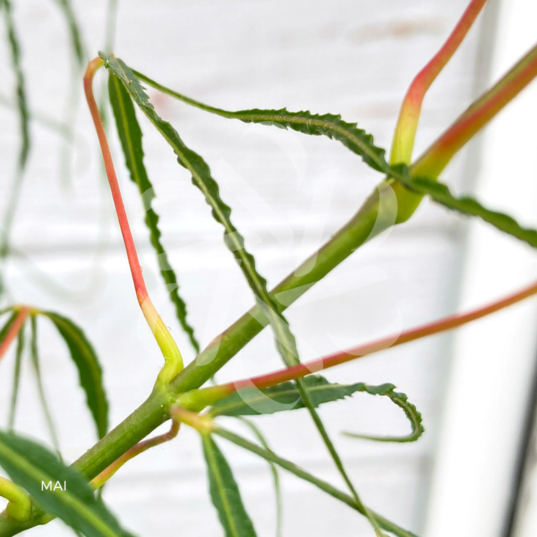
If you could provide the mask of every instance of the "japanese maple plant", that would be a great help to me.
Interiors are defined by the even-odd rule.
[[[358,493],[319,414],[318,407],[360,392],[386,397],[402,409],[412,425],[408,437],[360,436],[372,442],[417,442],[423,431],[420,413],[393,385],[333,384],[320,375],[321,371],[392,347],[452,329],[495,312],[537,294],[537,282],[475,310],[454,315],[305,363],[301,362],[293,333],[285,315],[286,308],[360,247],[389,228],[408,222],[425,196],[456,213],[480,219],[532,247],[537,247],[537,231],[520,226],[514,218],[487,208],[472,197],[457,197],[438,179],[455,154],[537,76],[537,46],[530,50],[506,75],[467,108],[423,154],[413,159],[414,141],[424,95],[465,38],[487,0],[472,0],[445,44],[415,78],[402,102],[389,159],[368,133],[337,115],[262,109],[232,112],[209,106],[159,84],[110,53],[101,53],[89,63],[82,83],[96,131],[139,305],[163,356],[163,366],[146,401],[109,432],[108,409],[98,357],[81,329],[65,316],[28,305],[11,304],[1,311],[0,358],[5,358],[14,342],[15,376],[12,409],[16,403],[21,356],[29,329],[31,354],[35,367],[39,369],[37,329],[39,320],[48,317],[66,343],[79,373],[80,379],[100,440],[71,465],[43,446],[12,431],[0,431],[0,465],[11,479],[0,478],[0,495],[9,501],[0,518],[0,537],[15,535],[58,517],[81,534],[91,537],[132,536],[108,509],[97,491],[128,461],[156,445],[175,439],[184,427],[193,427],[199,434],[208,472],[210,495],[226,537],[255,536],[255,525],[245,508],[231,468],[218,445],[227,441],[269,462],[275,474],[280,468],[304,480],[366,517],[374,534],[407,537],[414,534],[370,509]],[[230,119],[295,130],[306,135],[323,136],[342,144],[380,174],[380,183],[349,221],[331,239],[271,291],[239,231],[232,222],[231,208],[220,197],[218,184],[205,160],[184,142],[173,125],[158,116],[141,83],[201,110]],[[223,227],[225,243],[251,289],[256,304],[201,351],[178,290],[177,276],[169,264],[159,228],[159,218],[152,206],[154,194],[144,163],[142,132],[136,115],[142,113],[174,151],[178,162],[205,199],[215,220]],[[181,352],[148,294],[123,201],[105,131],[92,88],[97,71],[107,72],[109,96],[127,169],[142,198],[151,241],[179,321],[198,356],[185,367]],[[341,490],[272,451],[255,424],[255,416],[300,410],[311,418],[330,457],[346,485]],[[273,333],[275,348],[283,363],[282,368],[259,376],[220,384],[211,381],[216,373],[266,327]],[[259,441],[255,443],[221,426],[221,415],[246,420]],[[167,421],[170,429],[166,434],[151,437],[151,432]],[[10,26],[14,63],[18,67],[15,34]],[[3,0],[8,22],[10,4]],[[3,246],[3,255],[10,253],[7,243]]]

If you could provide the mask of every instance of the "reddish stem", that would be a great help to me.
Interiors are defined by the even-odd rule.
[[[177,421],[173,420],[170,430],[166,433],[140,442],[126,452],[91,481],[92,485],[96,489],[102,486],[107,481],[128,461],[151,448],[169,441],[176,437],[178,433],[180,424]]]
[[[193,391],[191,400],[200,401],[206,406],[233,392],[254,386],[259,389],[267,388],[288,381],[304,377],[315,372],[342,364],[346,362],[415,340],[435,334],[456,328],[472,321],[479,319],[537,294],[537,282],[507,297],[483,307],[461,314],[456,314],[409,330],[397,335],[393,335],[312,361],[256,377],[241,380],[199,390],[197,397]]]
[[[438,52],[416,76],[413,80],[403,100],[394,138],[394,143],[392,151],[392,163],[405,162],[410,161],[416,131],[422,105],[426,92],[459,47],[485,4],[488,0],[472,0],[465,11],[454,29],[444,44]]]
[[[20,309],[18,314],[14,320],[4,340],[0,344],[0,361],[7,351],[9,347],[18,334],[22,328],[27,318],[31,311],[31,308],[23,305]]]
[[[105,131],[93,93],[92,86],[94,76],[96,72],[103,64],[102,58],[94,58],[89,64],[83,80],[85,93],[88,104],[97,134],[102,153],[105,168],[109,183],[117,215],[126,250],[132,276],[138,300],[141,305],[148,295],[137,253],[121,194],[110,150]]]
[[[448,163],[456,152],[465,144],[504,107],[520,93],[537,75],[537,46],[534,46],[504,77],[466,110],[449,128],[419,159],[411,168],[413,176],[420,176],[437,177]]]
[[[104,63],[101,58],[96,58],[89,63],[84,79],[84,89],[99,141],[106,171],[119,223],[126,250],[137,298],[145,318],[160,348],[165,359],[165,365],[158,376],[160,381],[167,383],[183,369],[183,363],[181,354],[171,334],[155,308],[148,294],[128,220],[105,131],[93,93],[92,86],[94,76],[96,72]]]

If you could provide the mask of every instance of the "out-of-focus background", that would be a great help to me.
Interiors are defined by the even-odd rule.
[[[342,382],[394,383],[422,411],[426,432],[416,445],[381,444],[341,437],[341,430],[379,434],[404,434],[409,423],[391,403],[361,394],[321,409],[365,504],[421,536],[533,537],[537,532],[537,455],[533,437],[537,304],[530,301],[456,332],[416,342],[330,371],[327,378]],[[114,18],[114,1],[72,2],[89,60],[113,40],[113,50],[132,67],[187,95],[225,109],[272,108],[338,113],[372,133],[380,146],[389,147],[400,103],[413,77],[437,51],[468,4],[467,0],[339,0],[293,1],[275,0],[119,1]],[[103,364],[113,426],[125,417],[148,396],[162,360],[136,304],[127,264],[71,46],[61,1],[11,0],[19,32],[31,114],[32,150],[13,227],[13,252],[6,265],[6,284],[11,300],[66,314],[84,327]],[[471,223],[425,201],[409,224],[386,233],[359,250],[288,310],[303,361],[489,301],[532,280],[536,271],[535,256],[525,246],[478,223]],[[149,89],[155,107],[209,163],[262,274],[275,285],[351,217],[381,177],[341,145],[328,140],[209,116]],[[147,166],[156,191],[164,241],[176,270],[193,324],[204,346],[253,304],[251,295],[203,199],[166,145],[142,118]],[[214,536],[222,533],[209,496],[199,438],[185,427],[177,441],[153,450],[126,465],[106,488],[104,497],[127,527],[143,537]],[[416,144],[416,156],[487,86],[499,77],[534,43],[537,8],[532,0],[491,0],[475,27],[426,98]],[[443,177],[457,192],[472,191],[493,207],[510,211],[528,225],[537,225],[536,143],[537,87],[533,85],[457,157]],[[61,341],[43,323],[40,340],[44,378],[66,461],[74,460],[96,441],[74,368]],[[283,473],[284,535],[373,535],[364,518],[307,484]],[[341,481],[307,415],[296,411],[257,419],[273,450],[340,486]],[[195,357],[177,321],[158,273],[138,195],[125,170],[112,120],[108,128],[128,211],[150,292],[188,361]],[[0,24],[0,211],[7,211],[20,140],[6,30]],[[274,535],[275,515],[270,470],[264,462],[224,444],[259,536]],[[218,381],[257,374],[280,367],[270,333],[266,330],[218,374]],[[16,429],[50,444],[29,363],[25,358]],[[9,353],[0,365],[0,407],[4,421],[9,404],[14,356]],[[70,531],[58,521],[31,531],[37,536],[70,535]],[[74,142],[69,144],[64,124],[74,125]],[[99,74],[96,86],[105,92],[105,74]]]

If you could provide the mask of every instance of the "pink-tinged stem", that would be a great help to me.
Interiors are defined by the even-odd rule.
[[[105,131],[93,93],[92,85],[94,76],[96,72],[103,64],[103,60],[99,58],[94,58],[89,64],[83,80],[85,93],[88,104],[97,134],[112,195],[115,208],[127,254],[136,293],[140,304],[147,299],[148,295],[137,253],[121,194],[110,150]]]
[[[156,339],[165,359],[166,364],[158,378],[164,382],[168,382],[183,369],[182,357],[176,344],[149,297],[146,287],[136,249],[122,197],[106,135],[93,92],[92,85],[95,73],[103,64],[103,59],[96,58],[89,63],[84,79],[84,88],[87,101],[97,134],[112,195],[126,251],[134,285],[138,301],[148,324]]]
[[[456,153],[489,121],[530,83],[537,75],[537,46],[535,46],[496,84],[464,112],[451,126],[419,159],[411,168],[413,176],[437,177]]]
[[[400,334],[387,337],[315,360],[263,375],[211,387],[204,388],[184,394],[178,401],[180,405],[193,410],[199,410],[217,401],[223,397],[239,390],[253,387],[263,389],[274,386],[286,381],[295,380],[316,372],[348,362],[352,360],[412,341],[459,327],[470,322],[484,317],[537,294],[537,282],[519,291],[500,300],[483,307],[461,314],[452,315],[437,321],[411,329]]]
[[[7,351],[11,344],[18,334],[22,328],[27,318],[31,311],[31,308],[23,305],[20,309],[18,314],[14,320],[4,340],[0,344],[0,361]]]
[[[472,26],[487,0],[472,0],[454,29],[442,47],[426,66],[419,72],[412,82],[403,101],[400,112],[394,136],[391,157],[392,164],[403,163],[410,163],[422,105],[426,92],[456,51]]]
[[[140,442],[127,451],[118,459],[91,481],[92,486],[96,489],[101,487],[106,482],[128,461],[151,448],[169,441],[177,436],[179,429],[179,422],[175,421],[172,421],[171,429],[166,433]]]

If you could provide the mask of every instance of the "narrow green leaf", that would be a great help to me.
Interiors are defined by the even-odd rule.
[[[130,533],[121,528],[115,518],[100,500],[96,498],[92,489],[83,475],[75,468],[64,465],[58,458],[45,448],[31,440],[17,435],[0,432],[0,464],[14,482],[26,490],[44,512],[59,517],[68,525],[81,532],[87,537],[132,537]]]
[[[17,335],[17,342],[16,355],[12,387],[12,391],[8,423],[8,427],[11,432],[14,428],[19,391],[21,371],[22,359],[25,344],[24,327],[23,325]]]
[[[228,111],[207,105],[176,92],[160,84],[139,72],[134,70],[136,77],[162,92],[200,109],[223,117],[237,119],[246,123],[257,123],[291,129],[305,134],[317,136],[326,136],[340,142],[353,152],[360,156],[370,166],[379,171],[386,171],[387,163],[385,157],[385,150],[376,146],[372,135],[357,127],[357,123],[350,123],[343,121],[340,115],[328,114],[313,114],[308,111],[291,112],[284,108],[279,110],[263,109],[257,109],[237,111]]]
[[[191,173],[193,184],[200,189],[211,208],[214,217],[225,229],[224,241],[235,257],[258,303],[263,309],[275,332],[276,344],[287,365],[297,363],[297,353],[295,340],[289,330],[287,322],[281,313],[277,301],[268,291],[266,281],[257,271],[254,258],[245,248],[244,239],[231,221],[231,209],[220,197],[218,184],[213,178],[209,167],[202,157],[187,147],[171,124],[163,120],[158,116],[138,80],[127,66],[119,59],[101,52],[106,67],[122,82],[124,87],[132,98],[170,145],[176,154],[179,163]]]
[[[391,437],[360,435],[352,433],[344,433],[344,435],[378,441],[403,442],[412,442],[417,440],[424,432],[421,415],[414,405],[408,401],[408,397],[403,393],[396,392],[394,384],[384,384],[377,386],[373,386],[362,383],[345,385],[329,383],[324,377],[311,375],[305,378],[306,388],[310,399],[315,407],[322,404],[340,400],[359,392],[388,397],[393,403],[402,408],[411,424],[412,428],[410,435],[399,437]],[[301,409],[305,406],[300,396],[297,386],[292,382],[286,382],[264,390],[252,389],[246,389],[234,393],[214,404],[210,411],[211,416],[237,416],[271,414],[282,411]]]
[[[38,347],[38,332],[36,319],[35,315],[31,315],[31,359],[36,379],[41,407],[44,413],[46,422],[53,445],[58,454],[60,454],[60,448],[55,426],[45,392],[41,372]]]
[[[29,153],[30,147],[29,122],[29,117],[26,93],[26,83],[21,61],[21,49],[19,40],[16,29],[14,24],[11,0],[0,0],[2,7],[3,5],[12,64],[15,72],[17,104],[19,111],[21,139],[21,146],[19,156],[19,168],[21,171],[25,167]]]
[[[70,320],[56,313],[50,312],[40,312],[53,322],[69,349],[71,357],[78,370],[80,383],[86,394],[87,405],[93,417],[100,439],[106,434],[108,427],[108,404],[103,384],[102,371],[98,358],[92,346],[81,329]]]
[[[354,498],[337,489],[328,483],[314,476],[295,464],[279,456],[272,451],[263,448],[232,432],[220,427],[214,427],[213,433],[222,437],[238,446],[243,448],[261,457],[266,460],[275,464],[298,477],[314,485],[324,492],[341,501],[362,514],[366,515],[362,505],[357,502]],[[377,513],[370,511],[370,513],[384,530],[388,531],[399,537],[417,537],[416,535],[398,526]]]
[[[283,510],[283,506],[279,474],[277,466],[272,461],[267,461],[271,470],[273,481],[276,505],[276,537],[282,537]],[[265,437],[259,428],[249,420],[241,416],[237,416],[252,432],[264,449],[270,451],[270,448]]]
[[[408,175],[401,174],[397,178],[407,187],[423,195],[428,195],[435,201],[450,209],[465,215],[478,217],[500,230],[526,243],[537,249],[537,230],[522,227],[515,219],[506,214],[488,209],[475,199],[467,196],[457,197],[452,194],[448,186],[442,183],[425,178],[420,177],[412,178]]]
[[[73,54],[79,67],[82,68],[87,60],[82,41],[80,26],[77,20],[76,15],[71,4],[70,0],[55,0],[59,6],[65,18],[69,31]]]
[[[357,128],[355,124],[344,122],[339,115],[326,114],[322,115],[315,115],[308,112],[290,112],[286,110],[263,110],[257,109],[232,112],[207,105],[176,92],[160,84],[141,73],[134,71],[135,75],[142,81],[168,95],[200,109],[223,117],[237,119],[249,123],[257,123],[288,128],[310,135],[324,135],[341,142],[353,152],[361,156],[365,162],[375,169],[383,172],[408,188],[421,194],[429,196],[438,203],[459,213],[478,217],[500,230],[513,236],[533,247],[537,247],[537,230],[523,228],[513,217],[501,213],[489,210],[476,200],[469,197],[456,198],[449,190],[448,186],[431,178],[412,178],[404,166],[390,166],[385,157],[385,151],[375,146],[372,136]]]
[[[238,486],[234,478],[230,467],[224,456],[210,435],[202,435],[203,449],[208,471],[211,498],[219,516],[220,521],[225,531],[226,537],[255,537],[256,533],[251,520],[244,507]]]
[[[9,249],[9,235],[11,227],[18,204],[24,172],[27,162],[30,150],[29,114],[26,93],[26,83],[21,61],[21,49],[13,18],[12,6],[10,0],[0,0],[0,7],[4,7],[4,16],[6,24],[11,58],[16,80],[16,88],[17,106],[19,113],[19,117],[21,141],[21,145],[19,153],[17,171],[10,196],[10,200],[7,206],[7,210],[4,220],[4,236],[0,245],[0,258],[6,256]]]
[[[266,281],[257,271],[254,258],[245,248],[244,239],[231,222],[231,209],[220,197],[218,185],[212,176],[208,165],[201,157],[186,146],[173,126],[159,117],[139,81],[129,67],[121,60],[113,56],[100,52],[100,56],[104,61],[105,67],[111,70],[121,81],[132,98],[170,145],[178,158],[178,162],[191,173],[193,182],[203,193],[207,202],[211,206],[213,216],[225,229],[224,241],[234,255],[253,293],[258,304],[269,321],[273,330],[277,349],[285,364],[289,366],[299,363],[296,341],[283,314],[274,296],[268,291]],[[298,379],[297,384],[299,392],[337,467],[358,502],[360,500],[344,468],[341,460],[320,418],[309,400],[303,379]],[[311,121],[302,118],[294,124],[297,129],[307,132],[322,134],[322,121],[317,118]],[[357,138],[352,141],[365,151],[369,148],[368,158],[379,157],[367,144],[371,141],[366,137]],[[340,124],[334,132],[340,133],[336,137],[347,131]],[[379,534],[375,521],[370,519]]]
[[[65,19],[68,29],[71,46],[72,55],[74,59],[71,77],[70,86],[65,115],[65,123],[68,127],[65,141],[62,145],[60,152],[60,176],[64,185],[69,186],[72,174],[71,163],[73,155],[75,138],[75,126],[80,85],[80,74],[87,61],[83,43],[81,31],[71,0],[54,0],[59,7]]]
[[[185,303],[179,294],[179,287],[176,275],[171,265],[161,240],[161,233],[158,225],[159,217],[152,207],[153,200],[156,198],[152,184],[149,179],[143,161],[144,155],[142,143],[142,132],[139,126],[131,99],[116,75],[110,74],[109,79],[109,95],[127,167],[130,173],[130,178],[138,187],[145,210],[145,223],[149,230],[151,242],[156,252],[161,275],[169,290],[171,299],[175,307],[177,317],[182,327],[187,334],[197,355],[200,351],[200,346],[194,334],[194,330],[187,320],[187,309]]]

